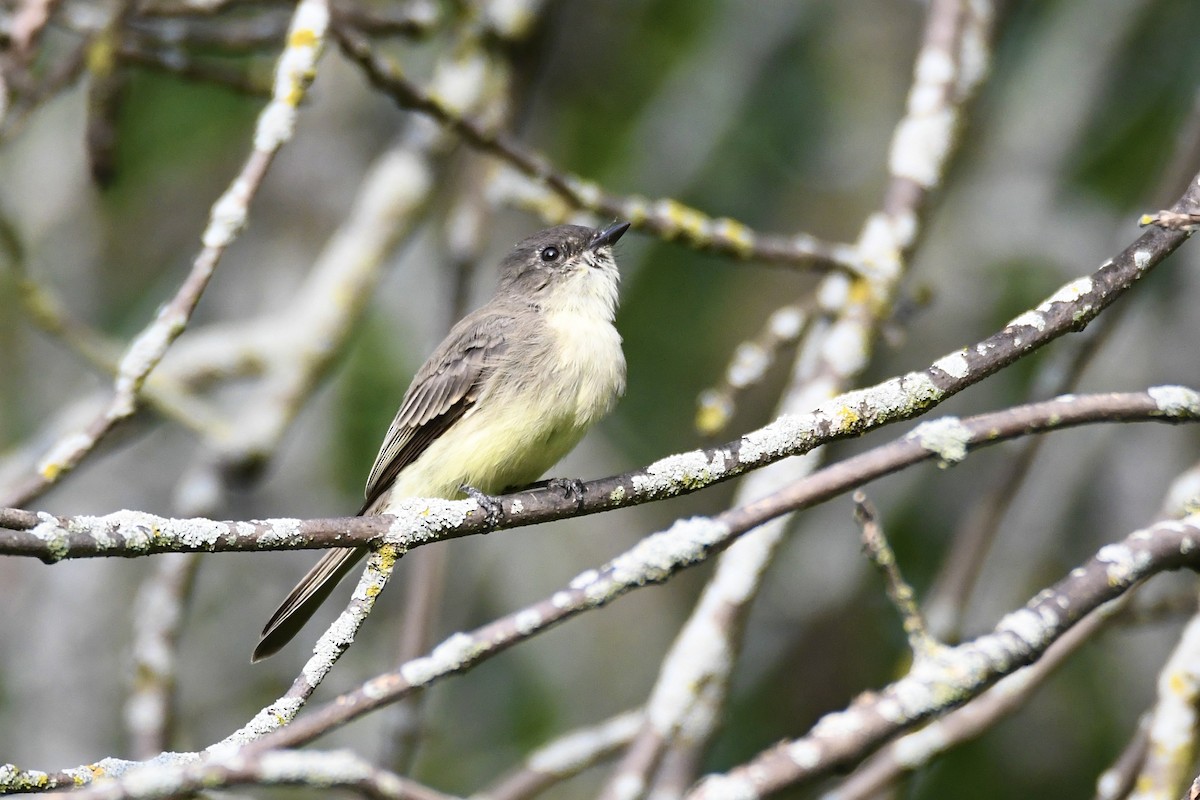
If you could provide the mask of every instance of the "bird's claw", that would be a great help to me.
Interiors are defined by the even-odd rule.
[[[500,498],[485,493],[464,483],[458,489],[478,504],[483,512],[486,523],[490,526],[495,526],[503,516],[503,504]]]
[[[573,499],[577,507],[582,508],[584,501],[585,488],[582,480],[578,478],[550,478],[546,484],[548,488],[562,492],[564,499]]]

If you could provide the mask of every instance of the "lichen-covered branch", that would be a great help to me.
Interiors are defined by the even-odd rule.
[[[374,85],[404,107],[420,111],[454,131],[468,143],[504,160],[522,175],[551,190],[575,208],[610,217],[629,220],[637,228],[669,240],[677,239],[693,247],[739,258],[825,270],[834,269],[857,271],[855,252],[848,245],[824,243],[808,235],[778,235],[757,233],[742,223],[727,218],[715,219],[671,199],[651,200],[641,197],[618,197],[583,179],[557,171],[545,158],[530,151],[493,126],[453,108],[434,92],[425,91],[376,54],[367,39],[348,25],[335,25],[334,32],[345,54],[357,63]]]
[[[310,660],[287,695],[257,715],[247,726],[209,750],[218,754],[229,747],[247,745],[260,749],[297,746],[408,694],[475,665],[563,621],[606,604],[631,590],[661,582],[730,545],[737,537],[771,519],[816,504],[871,479],[932,457],[956,463],[973,448],[990,445],[1014,436],[1081,422],[1090,417],[1108,419],[1160,418],[1169,421],[1200,420],[1200,395],[1189,389],[1170,387],[1129,395],[1098,395],[1063,399],[967,419],[947,418],[922,425],[894,442],[829,467],[768,496],[713,517],[680,520],[670,528],[650,536],[600,569],[587,571],[548,598],[473,631],[455,634],[427,655],[369,681],[361,688],[280,728],[281,723],[291,720],[330,666],[348,646],[403,549],[428,534],[421,521],[440,516],[444,524],[455,510],[482,518],[473,501],[412,501],[401,515],[390,520],[396,537],[385,537],[385,546],[372,554],[349,607],[319,641]],[[253,523],[234,523],[248,533]],[[381,524],[385,517],[362,520]]]
[[[688,800],[713,800],[732,796],[752,800],[807,781],[862,758],[896,734],[969,701],[1003,677],[1042,657],[1049,647],[1088,614],[1128,591],[1133,585],[1165,570],[1200,567],[1200,517],[1194,514],[1179,520],[1160,523],[1133,533],[1120,542],[1108,545],[1058,583],[1036,595],[1024,608],[1004,617],[992,632],[921,661],[905,677],[879,691],[862,696],[844,710],[826,715],[803,737],[778,744],[747,763],[721,775],[709,776],[687,795]]]
[[[117,424],[133,415],[138,408],[141,387],[177,337],[184,331],[222,255],[247,221],[250,203],[261,184],[277,151],[292,136],[299,105],[314,75],[330,13],[325,0],[302,0],[293,15],[287,46],[278,60],[273,98],[260,114],[254,137],[253,149],[238,176],[211,209],[209,222],[201,238],[204,246],[175,295],[161,307],[152,323],[135,336],[119,362],[113,397],[106,410],[83,429],[63,438],[46,453],[35,476],[4,494],[0,505],[19,506],[27,504],[76,467]]]
[[[860,526],[863,549],[884,578],[886,595],[900,615],[910,648],[916,658],[922,658],[942,645],[929,632],[912,587],[904,578],[897,562],[895,554],[888,541],[876,508],[863,491],[859,490],[854,493],[855,519]]]
[[[0,554],[36,557],[49,562],[70,558],[113,556],[128,557],[168,552],[214,552],[307,549],[387,543],[407,549],[450,538],[602,511],[695,491],[730,475],[723,473],[679,470],[688,463],[685,453],[631,473],[583,483],[582,499],[564,498],[558,490],[540,488],[501,497],[501,511],[490,520],[474,500],[406,499],[395,515],[304,520],[288,519],[241,521],[166,518],[142,512],[122,511],[103,516],[58,517],[16,509],[0,509]],[[1187,422],[1200,418],[1200,397],[1194,389],[1165,385],[1136,393],[1071,396],[968,418],[947,417],[923,423],[901,439],[836,464],[813,476],[812,484],[833,487],[834,494],[922,460],[933,458],[956,464],[971,449],[1023,435],[1096,422],[1141,421]],[[794,510],[833,495],[810,494],[807,480],[792,485],[805,487],[796,495]],[[787,456],[760,450],[755,461],[742,459],[741,471]]]
[[[644,713],[634,709],[589,727],[571,732],[540,747],[529,755],[520,767],[499,779],[492,785],[472,794],[472,800],[523,800],[532,797],[613,755],[630,742],[642,725]]]
[[[897,779],[928,765],[941,754],[988,731],[999,721],[1025,706],[1038,689],[1074,654],[1085,644],[1093,640],[1132,595],[1127,593],[1095,610],[1054,642],[1035,662],[1008,675],[965,705],[915,731],[890,742],[869,758],[846,780],[823,796],[821,800],[867,800],[891,789]]]
[[[197,554],[170,554],[159,561],[156,571],[143,583],[135,608],[131,686],[124,710],[124,718],[134,758],[147,759],[170,748],[175,721],[178,645],[185,611],[199,562]]]
[[[373,800],[456,800],[453,796],[431,789],[412,780],[378,768],[349,751],[273,751],[247,756],[235,753],[222,757],[189,763],[168,757],[157,763],[141,765],[114,779],[93,784],[71,794],[89,800],[134,800],[188,795],[241,786],[295,786],[343,789]]]
[[[910,251],[921,228],[924,196],[938,183],[953,150],[960,112],[987,70],[991,4],[950,1],[931,3],[905,115],[893,133],[892,155],[888,165],[891,179],[879,212],[868,217],[856,245],[856,261],[866,267],[855,280],[841,273],[826,276],[815,292],[815,311],[822,319],[809,322],[790,382],[779,405],[780,413],[801,413],[852,385],[867,364],[876,332],[890,309]],[[627,792],[637,797],[647,790],[659,759],[675,752],[675,763],[695,763],[719,724],[740,646],[742,625],[783,534],[784,520],[776,519],[737,542],[722,558],[698,605],[665,660],[649,706],[649,723],[606,788],[611,798]],[[739,487],[738,502],[757,497],[814,469],[815,457],[782,462],[752,475]],[[698,421],[704,429],[720,428],[732,411],[732,393],[717,391],[702,398]],[[753,345],[745,348],[761,373],[763,355],[771,350]],[[795,318],[793,307],[785,306],[778,317],[786,321]],[[676,687],[697,687],[690,698]],[[745,370],[752,381],[756,370]]]
[[[1185,627],[1175,648],[1159,676],[1157,684],[1157,698],[1148,722],[1145,759],[1134,785],[1136,790],[1129,796],[1135,800],[1179,797],[1184,790],[1194,762],[1197,730],[1197,704],[1200,699],[1200,617],[1193,617]]]
[[[830,467],[769,496],[711,517],[680,520],[668,529],[645,538],[631,550],[597,570],[589,570],[545,600],[468,633],[455,634],[428,655],[369,682],[361,689],[309,714],[254,746],[295,746],[451,674],[458,673],[559,622],[605,604],[633,589],[667,580],[676,573],[701,562],[731,544],[737,537],[772,518],[821,502],[862,482],[930,457],[960,461],[971,448],[1001,441],[1021,431],[1029,432],[1043,424],[1058,425],[1064,417],[1052,403],[1028,407],[1002,420],[994,416],[966,420],[948,419],[922,425],[895,442]],[[1187,411],[1174,398],[1167,403],[1171,414],[1200,419],[1200,394],[1180,389],[1191,397]],[[1108,413],[1112,406],[1106,401],[1100,401]]]
[[[207,749],[213,753],[221,753],[232,747],[239,747],[258,740],[292,721],[341,656],[353,642],[356,633],[371,611],[377,598],[386,586],[404,549],[391,544],[387,544],[368,554],[366,565],[347,606],[321,636],[314,646],[311,656],[293,682],[287,693],[259,711],[246,725]]]

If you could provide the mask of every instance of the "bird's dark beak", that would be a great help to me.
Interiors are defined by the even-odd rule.
[[[620,239],[623,234],[629,229],[631,223],[627,222],[618,222],[596,233],[588,245],[588,249],[594,251],[606,246],[610,246]]]

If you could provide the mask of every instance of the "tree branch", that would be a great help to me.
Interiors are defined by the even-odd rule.
[[[113,780],[82,788],[70,796],[95,800],[131,800],[186,795],[239,786],[296,786],[346,789],[371,800],[457,800],[450,795],[433,790],[412,780],[375,767],[350,751],[275,751],[249,755],[235,754],[188,764],[168,760],[164,763],[142,765]]]
[[[636,588],[666,581],[677,572],[700,563],[732,543],[738,536],[779,515],[810,507],[871,479],[934,456],[956,463],[971,449],[1000,441],[1022,432],[1032,432],[1044,426],[1056,427],[1075,415],[1069,409],[1078,398],[960,420],[951,418],[923,424],[897,441],[829,467],[764,498],[711,517],[680,520],[668,529],[645,538],[629,551],[599,569],[586,571],[549,598],[473,631],[453,635],[425,658],[414,660],[365,684],[360,690],[347,695],[257,742],[254,747],[296,746],[442,678],[464,670],[564,620],[603,605]],[[1172,413],[1200,419],[1200,396],[1192,391],[1187,412],[1173,399],[1167,404]],[[1120,395],[1090,397],[1084,406],[1095,400],[1109,414],[1116,408],[1109,402]]]
[[[291,137],[299,103],[313,77],[328,20],[328,8],[323,0],[303,0],[296,8],[286,48],[278,60],[273,98],[259,116],[252,152],[239,174],[211,210],[208,226],[201,236],[204,247],[194,261],[190,272],[173,297],[158,312],[154,321],[136,336],[122,355],[111,402],[105,410],[82,430],[62,438],[44,457],[35,476],[0,497],[0,506],[20,506],[29,503],[77,466],[116,425],[132,416],[138,408],[140,388],[177,337],[184,331],[222,255],[246,223],[249,204],[258,190],[278,149]]]
[[[501,497],[502,511],[490,521],[474,500],[405,499],[396,515],[302,520],[288,518],[247,521],[166,518],[138,511],[122,511],[103,516],[58,517],[16,509],[0,509],[0,554],[36,557],[48,562],[71,558],[116,556],[131,557],[170,552],[218,552],[304,549],[391,544],[406,550],[438,541],[504,528],[517,527],[635,505],[666,497],[689,493],[733,476],[716,470],[704,475],[684,454],[667,458],[641,470],[584,483],[580,499],[563,497],[560,491],[543,487]],[[1097,422],[1158,421],[1176,423],[1200,419],[1200,395],[1188,387],[1164,386],[1137,393],[1076,395],[966,418],[947,417],[923,423],[901,439],[838,463],[792,485],[800,487],[793,511],[923,460],[935,457],[947,465],[963,459],[969,450],[1024,435]],[[752,459],[742,458],[738,473],[789,455],[763,452]],[[809,484],[831,487],[811,494]],[[742,438],[746,441],[758,442],[754,433]],[[790,510],[781,506],[771,516]]]
[[[604,216],[630,220],[634,227],[668,240],[677,239],[695,248],[740,258],[821,270],[837,269],[855,272],[860,266],[853,249],[843,244],[829,244],[807,235],[777,235],[757,233],[742,223],[728,218],[713,219],[672,199],[650,200],[640,197],[619,197],[608,193],[595,184],[556,170],[547,159],[524,148],[515,140],[486,123],[455,110],[436,95],[421,88],[374,53],[368,40],[349,25],[336,24],[332,30],[343,52],[361,68],[370,82],[402,107],[419,111],[452,130],[469,144],[503,160],[527,178],[550,189],[573,207]]]
[[[941,651],[934,657],[917,663],[907,676],[879,691],[863,695],[844,710],[826,715],[802,738],[778,744],[747,763],[721,775],[709,776],[687,796],[688,800],[704,800],[731,796],[751,800],[811,779],[858,760],[897,733],[969,701],[1004,676],[1040,659],[1048,648],[1087,614],[1128,591],[1133,585],[1165,570],[1200,567],[1200,515],[1194,514],[1177,521],[1162,522],[1130,534],[1121,542],[1103,547],[1088,562],[1030,600],[1025,608],[1004,617],[991,633],[964,644]]]

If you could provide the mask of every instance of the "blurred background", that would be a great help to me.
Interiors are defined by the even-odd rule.
[[[526,37],[492,45],[512,71],[507,123],[518,140],[614,193],[667,197],[765,232],[806,232],[828,241],[853,241],[885,188],[888,145],[909,89],[926,7],[922,2],[808,0],[559,0],[547,3]],[[999,3],[991,75],[967,112],[962,148],[934,201],[892,319],[861,385],[910,370],[981,338],[1134,240],[1138,215],[1172,204],[1197,168],[1200,14],[1189,0],[1046,0]],[[551,221],[507,204],[482,214],[477,269],[457,268],[445,229],[491,164],[459,144],[440,155],[430,199],[387,258],[348,337],[273,449],[234,464],[193,429],[147,410],[31,507],[60,515],[132,510],[230,519],[353,514],[374,454],[412,374],[459,313],[491,294],[498,259],[514,242]],[[140,330],[188,272],[211,206],[245,160],[263,98],[145,66],[124,71],[108,163],[98,170],[85,145],[92,92],[85,77],[49,99],[0,142],[0,213],[29,276],[58,295],[67,313],[120,343]],[[729,427],[707,439],[694,428],[698,395],[719,382],[733,353],[779,305],[806,298],[817,278],[798,269],[730,260],[633,231],[621,241],[621,329],[630,371],[627,397],[553,474],[591,478],[627,471],[674,452],[731,439],[770,420],[794,354],[785,350],[765,381],[742,394]],[[705,760],[705,771],[728,769],[903,673],[908,656],[902,629],[861,549],[846,497],[798,516],[751,616],[728,720]],[[427,698],[428,729],[413,775],[446,791],[468,794],[547,739],[645,702],[663,657],[711,569],[707,565],[580,618],[436,687]],[[154,559],[77,561],[53,565],[0,557],[0,760],[47,771],[131,753],[123,719],[138,588],[155,568]],[[294,304],[316,259],[349,211],[377,157],[413,122],[330,45],[290,142],[282,149],[252,207],[249,227],[228,251],[166,371],[202,331],[270,318],[269,340],[312,323]],[[1131,736],[1185,617],[1167,614],[1111,627],[1073,658],[1021,711],[905,782],[901,797],[1085,797]],[[1172,478],[1197,460],[1200,435],[1186,427],[1102,426],[1052,435],[1020,490],[964,612],[963,636],[977,635],[1105,544],[1156,518]],[[176,750],[198,749],[229,734],[287,688],[337,602],[281,655],[253,667],[248,659],[264,619],[314,559],[313,553],[208,555],[201,560],[180,640]],[[448,543],[445,595],[432,641],[534,602],[681,516],[719,512],[731,502],[732,483],[668,502]],[[16,271],[0,270],[0,488],[17,485],[53,441],[103,407],[112,379],[33,323],[21,302]],[[1161,383],[1200,384],[1200,255],[1187,244],[1116,306],[1124,313],[1083,376],[1080,391],[1134,390]],[[998,446],[948,471],[926,464],[869,486],[907,576],[922,595],[936,576],[953,534],[1012,454]],[[394,664],[404,595],[400,585],[388,593],[315,699],[323,701]],[[1027,399],[1068,342],[1060,342],[955,398],[938,413],[980,413]],[[383,48],[421,82],[453,39],[439,31]],[[213,409],[230,416],[259,401],[252,369],[212,390]],[[378,714],[327,736],[321,746],[351,745],[370,758],[387,720]],[[66,2],[43,36],[48,64],[80,38],[65,21],[83,5]],[[275,52],[209,55],[260,79]],[[1193,581],[1158,579],[1149,597],[1189,598]],[[547,796],[585,797],[604,777],[596,770]],[[832,460],[899,435],[897,428],[830,449]],[[231,15],[263,13],[260,4],[232,4]],[[781,796],[813,797],[811,786]]]

